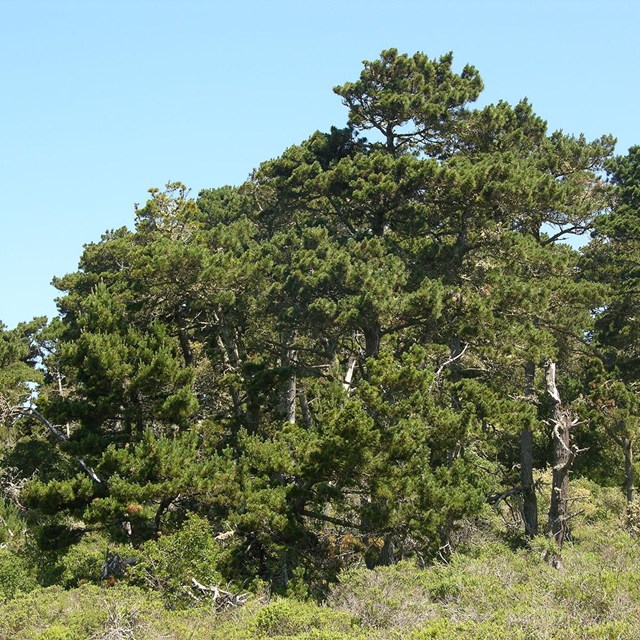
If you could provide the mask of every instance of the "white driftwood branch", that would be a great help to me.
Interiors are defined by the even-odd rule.
[[[234,594],[228,591],[221,589],[216,586],[207,586],[200,583],[195,578],[191,578],[191,584],[202,594],[199,599],[192,591],[185,587],[185,591],[196,600],[200,600],[204,596],[212,599],[217,607],[222,608],[239,607],[245,605],[250,594],[244,593]]]

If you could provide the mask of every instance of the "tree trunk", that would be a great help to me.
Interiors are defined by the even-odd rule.
[[[522,489],[522,514],[524,522],[525,531],[525,535],[530,536],[535,536],[538,532],[538,516],[537,499],[533,475],[533,434],[530,428],[526,428],[521,432],[520,441],[520,452],[521,456],[520,477]]]
[[[349,394],[351,387],[353,376],[357,362],[357,358],[355,354],[351,354],[348,361],[347,368],[343,381],[343,387],[346,393]]]
[[[296,420],[296,400],[297,394],[296,389],[297,385],[297,381],[295,372],[292,372],[288,377],[284,399],[285,403],[285,413],[286,421],[291,424],[295,424]]]
[[[533,475],[534,460],[533,455],[533,432],[527,425],[521,432],[520,437],[520,477],[522,493],[522,513],[526,536],[535,536],[538,532],[538,515],[537,498]],[[525,366],[525,396],[533,402],[534,390],[535,365],[528,362]]]
[[[384,566],[389,566],[395,563],[395,550],[393,542],[390,537],[385,537],[384,544],[380,552],[380,564]]]
[[[295,424],[296,420],[296,407],[297,385],[296,371],[295,369],[297,353],[293,346],[296,336],[296,332],[292,331],[288,337],[286,349],[282,359],[282,366],[284,370],[285,379],[282,384],[281,397],[280,401],[283,415],[288,423]]]
[[[300,406],[302,417],[303,422],[305,427],[309,428],[313,426],[313,416],[311,412],[307,398],[304,389],[298,388],[297,395]]]
[[[214,312],[214,319],[218,327],[218,331],[216,337],[217,343],[222,353],[225,364],[234,372],[238,372],[242,365],[238,347],[226,323],[224,314],[220,308],[218,313]],[[240,395],[236,387],[233,384],[230,389],[235,415],[239,418],[243,418],[243,412],[240,399]]]
[[[449,343],[450,354],[450,358],[445,364],[452,373],[455,380],[458,380],[460,376],[461,364],[460,360],[466,349],[463,345],[461,338],[457,335],[452,337]]]
[[[372,222],[372,231],[375,237],[380,237],[384,235],[385,219],[385,213],[382,211],[375,211]]]
[[[449,345],[450,351],[450,359],[442,366],[447,366],[450,372],[451,379],[455,382],[459,381],[461,376],[461,371],[460,360],[466,349],[466,345],[463,349],[461,338],[455,335],[450,341]],[[447,464],[450,466],[463,454],[463,441],[457,440],[449,452]],[[457,412],[461,412],[463,408],[456,387],[452,385],[450,396],[452,408]]]
[[[556,364],[552,362],[547,365],[546,373],[547,391],[551,399],[552,407],[552,413],[551,422],[553,426],[553,468],[551,502],[549,512],[549,529],[560,550],[564,541],[569,535],[568,519],[569,475],[575,456],[576,450],[571,448],[570,438],[572,423],[570,412],[562,406],[561,399],[556,384]]]
[[[185,320],[180,315],[178,318],[178,334],[179,342],[185,363],[186,366],[190,367],[193,363],[193,354],[190,345],[190,343],[185,325]]]
[[[377,319],[372,321],[363,328],[363,332],[365,339],[365,358],[376,357],[379,353],[381,338],[381,328]]]
[[[633,464],[633,448],[631,439],[625,437],[622,442],[624,451],[625,463],[625,491],[627,504],[629,504],[633,501],[634,495],[635,474]]]

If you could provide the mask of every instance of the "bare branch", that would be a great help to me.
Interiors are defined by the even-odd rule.
[[[431,386],[431,390],[434,387],[443,371],[446,367],[462,357],[465,353],[469,345],[468,346],[468,342],[464,347],[459,353],[442,363],[436,372],[434,379]]]
[[[331,517],[319,512],[313,512],[303,509],[300,513],[301,516],[312,518],[340,526],[345,528],[349,528],[358,530],[362,530],[362,526],[354,523],[337,518]]]
[[[16,415],[21,415],[27,417],[33,417],[43,425],[61,442],[68,442],[69,438],[45,417],[32,407],[26,408],[15,408],[12,412]],[[82,458],[75,456],[73,457],[94,482],[101,484],[102,481],[93,469],[87,465]]]

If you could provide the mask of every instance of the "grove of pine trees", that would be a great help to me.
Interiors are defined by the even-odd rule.
[[[99,536],[105,547],[134,555],[182,531],[208,530],[198,545],[213,548],[210,578],[243,584],[259,578],[276,591],[303,584],[319,593],[344,567],[360,562],[371,568],[413,558],[423,564],[452,552],[461,522],[471,522],[489,503],[497,509],[509,503],[522,540],[549,535],[557,562],[572,529],[571,481],[576,475],[624,491],[629,504],[635,499],[634,448],[639,430],[640,324],[640,146],[616,158],[612,136],[591,140],[549,129],[527,101],[474,106],[484,87],[478,71],[469,65],[457,74],[450,54],[437,59],[389,50],[364,65],[359,78],[334,88],[348,111],[347,126],[320,132],[261,165],[239,186],[203,190],[194,199],[180,182],[155,190],[135,214],[135,229],[115,229],[85,247],[76,272],[55,278],[59,316],[0,328],[1,477],[5,517],[16,512],[26,525],[27,551],[41,559],[40,584],[63,584],[64,576],[56,561],[88,536]]]

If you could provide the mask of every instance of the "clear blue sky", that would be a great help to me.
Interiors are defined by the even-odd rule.
[[[486,84],[482,103],[527,97],[552,128],[594,137],[610,132],[619,138],[618,154],[640,141],[638,128],[640,3],[635,0],[555,0],[341,0],[65,0],[0,0],[0,319],[10,326],[38,315],[55,315],[52,277],[74,271],[84,243],[97,241],[104,230],[133,224],[133,203],[146,201],[147,189],[177,179],[191,187],[194,195],[202,188],[241,183],[256,165],[313,133],[346,122],[346,111],[331,87],[358,77],[362,60],[376,58],[383,48],[395,47],[408,54],[420,50],[433,57],[453,50],[458,71],[467,62],[477,66]]]

